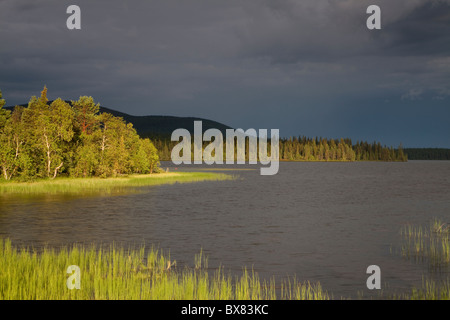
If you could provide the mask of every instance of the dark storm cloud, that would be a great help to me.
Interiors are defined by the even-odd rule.
[[[231,0],[85,1],[75,1],[82,9],[82,30],[70,32],[65,26],[67,17],[66,8],[73,2],[50,0],[38,1],[2,0],[0,4],[0,88],[9,104],[23,103],[47,84],[51,98],[77,99],[80,95],[90,95],[106,106],[135,114],[165,114],[208,117],[236,127],[280,128],[282,135],[304,134],[337,137],[348,135],[355,139],[381,137],[385,143],[419,145],[430,145],[430,132],[434,132],[433,143],[450,147],[450,131],[441,123],[450,113],[444,106],[450,98],[450,1],[408,0],[390,1],[338,0],[263,0],[243,1]],[[366,8],[372,3],[382,8],[382,30],[370,31],[366,28]],[[430,111],[435,113],[434,128],[441,128],[439,132],[413,130]]]
[[[450,53],[450,44],[448,40],[450,32],[450,6],[445,4],[439,5],[433,2],[428,2],[417,7],[408,15],[389,25],[390,35],[390,41],[383,49],[393,54],[403,55],[441,55]]]
[[[377,1],[382,9],[383,32],[368,32],[365,23],[367,15],[361,14],[374,1],[281,1],[274,7],[271,1],[266,1],[266,4],[248,14],[253,18],[246,33],[242,32],[244,47],[250,56],[259,55],[268,57],[275,62],[283,62],[290,63],[307,59],[328,61],[332,59],[357,55],[363,56],[386,55],[395,54],[404,55],[424,53],[444,54],[449,52],[450,46],[448,39],[450,27],[450,8],[447,2],[423,1]]]

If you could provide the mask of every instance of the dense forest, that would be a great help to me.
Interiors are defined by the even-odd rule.
[[[401,144],[396,150],[392,147],[382,146],[380,142],[375,142],[371,143],[359,141],[355,144],[352,144],[352,140],[347,138],[336,139],[297,137],[283,140],[280,145],[280,152],[282,160],[299,160],[322,161],[407,161],[407,157],[404,153]]]
[[[450,149],[446,148],[405,148],[404,151],[408,156],[409,161],[410,160],[450,160]]]
[[[95,103],[92,97],[81,96],[78,101],[67,102],[59,98],[51,102],[47,98],[47,88],[44,88],[40,97],[32,97],[28,103],[28,107],[16,106],[13,111],[3,109],[5,102],[0,91],[0,159],[1,179],[10,180],[14,178],[20,180],[28,180],[38,178],[54,178],[60,175],[75,177],[88,177],[93,176],[106,177],[137,173],[151,173],[158,170],[159,161],[158,152],[149,138],[141,139],[131,123],[126,123],[122,118],[114,116],[108,113],[99,113],[99,104]]]
[[[280,139],[280,160],[291,161],[407,161],[407,155],[404,153],[401,145],[396,149],[389,147],[383,146],[378,142],[369,143],[367,142],[358,142],[353,145],[351,139],[336,139],[318,138],[296,137],[292,137],[287,139]],[[159,153],[160,160],[170,160],[171,150],[178,142],[172,142],[168,136],[152,136],[152,140]]]

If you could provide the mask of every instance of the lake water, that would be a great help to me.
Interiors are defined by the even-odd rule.
[[[274,276],[278,279],[294,275],[300,280],[317,281],[336,298],[345,297],[376,297],[377,293],[366,288],[367,267],[374,264],[381,267],[382,288],[388,292],[402,292],[413,286],[420,286],[423,276],[428,274],[427,265],[409,261],[398,254],[401,227],[409,223],[427,226],[434,217],[450,223],[450,161],[411,161],[407,163],[362,162],[344,163],[319,163],[315,162],[281,163],[279,173],[274,176],[260,176],[259,166],[245,166],[255,170],[228,170],[223,172],[236,175],[237,179],[230,181],[204,182],[146,187],[139,193],[110,196],[75,197],[71,196],[0,197],[0,237],[12,239],[13,244],[39,247],[45,245],[56,246],[78,242],[89,244],[114,242],[127,246],[144,244],[157,246],[177,261],[178,266],[185,264],[193,265],[195,255],[202,250],[209,258],[209,268],[221,267],[239,274],[245,266],[256,271],[263,277]],[[190,166],[176,170],[194,171],[208,166]],[[171,166],[164,162],[163,167]]]

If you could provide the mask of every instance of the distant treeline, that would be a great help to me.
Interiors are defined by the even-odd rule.
[[[408,159],[413,160],[450,160],[450,149],[442,148],[405,148],[404,151],[408,156]]]
[[[293,161],[407,161],[409,157],[404,153],[401,144],[396,150],[392,147],[383,146],[378,142],[369,143],[367,142],[358,142],[353,145],[351,139],[344,139],[310,138],[304,137],[293,137],[285,139],[280,139],[280,160]],[[171,159],[171,150],[178,142],[171,141],[169,136],[152,136],[151,138],[155,146],[159,152],[160,159],[167,161]]]
[[[106,177],[134,173],[151,173],[157,169],[159,163],[158,152],[149,139],[141,139],[131,123],[126,123],[122,118],[114,116],[108,113],[99,113],[99,104],[95,104],[93,98],[84,96],[77,101],[67,102],[59,98],[50,103],[47,98],[47,88],[43,89],[40,98],[32,97],[27,107],[16,106],[12,112],[3,108],[5,102],[0,94],[0,159],[1,179],[9,180],[13,178],[24,180],[39,178],[54,178],[61,174],[73,177],[82,177],[95,176]]]
[[[287,139],[283,139],[280,144],[280,156],[282,160],[324,161],[407,161],[407,157],[403,150],[401,144],[396,150],[392,147],[382,146],[380,142],[375,142],[371,143],[358,141],[356,144],[352,144],[352,140],[348,138],[334,139],[320,138],[294,137]]]

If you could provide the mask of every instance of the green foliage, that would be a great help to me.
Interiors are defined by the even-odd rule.
[[[127,123],[121,118],[105,113],[99,113],[99,104],[95,103],[92,97],[81,96],[77,101],[66,102],[59,98],[49,104],[46,86],[41,93],[41,97],[31,97],[27,108],[17,106],[12,113],[1,108],[5,103],[0,94],[0,167],[3,179],[8,180],[15,178],[25,180],[40,178],[54,178],[62,174],[66,176],[83,177],[99,176],[106,177],[137,173],[151,173],[157,169],[159,162],[158,154],[150,140],[140,138],[131,123]]]
[[[99,112],[100,105],[95,103],[92,97],[83,96],[77,101],[72,101],[71,103],[75,113],[76,123],[76,129],[80,131],[85,134],[91,134],[96,128],[98,124],[98,120],[96,116]]]
[[[143,161],[142,166],[142,167],[144,171],[143,173],[151,173],[159,167],[159,158],[158,151],[156,148],[148,138],[147,138],[140,141],[140,145],[139,152],[141,161]]]
[[[3,98],[2,100],[2,94],[0,90],[0,131],[4,126],[6,121],[9,115],[9,111],[3,109],[3,105],[4,106],[6,102]]]

